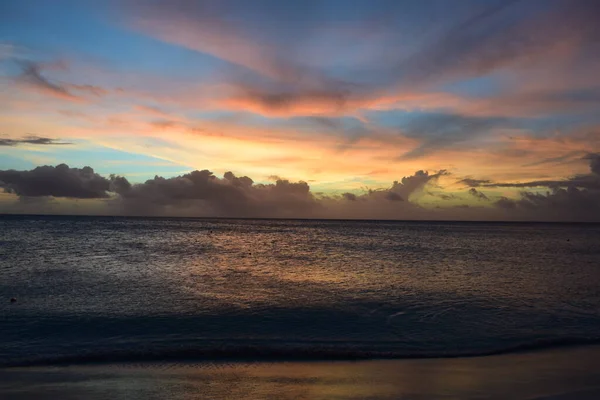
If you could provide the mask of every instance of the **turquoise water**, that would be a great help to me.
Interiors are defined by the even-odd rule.
[[[66,362],[232,358],[251,359],[276,358],[304,359],[308,358],[439,357],[486,354],[544,346],[596,342],[600,340],[600,225],[339,221],[228,220],[7,216],[0,217],[0,300],[0,363],[6,365]]]

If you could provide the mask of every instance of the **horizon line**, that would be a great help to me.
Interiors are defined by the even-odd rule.
[[[399,219],[376,219],[344,218],[295,218],[291,217],[287,218],[271,217],[231,217],[215,216],[211,217],[207,216],[154,216],[132,215],[112,215],[90,214],[46,214],[8,213],[0,213],[0,218],[11,217],[56,217],[79,218],[119,218],[142,219],[179,219],[202,220],[252,220],[275,221],[321,221],[344,222],[376,222],[399,223],[496,223],[500,224],[504,223],[513,224],[574,224],[599,225],[600,221],[563,221],[557,220],[553,221],[533,220],[459,220]]]

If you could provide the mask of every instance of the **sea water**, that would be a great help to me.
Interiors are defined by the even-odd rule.
[[[580,224],[417,222],[285,220],[253,220],[32,216],[0,216],[0,366],[68,362],[176,360],[189,359],[334,359],[426,357],[447,357],[490,354],[540,347],[600,342],[600,225]]]

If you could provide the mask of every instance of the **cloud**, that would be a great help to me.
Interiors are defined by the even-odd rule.
[[[228,7],[224,4],[209,1],[191,2],[183,0],[165,1],[158,0],[153,2],[129,1],[131,13],[129,22],[134,28],[166,42],[180,45],[187,48],[211,55],[262,74],[270,78],[285,81],[298,80],[303,73],[302,69],[284,57],[279,56],[276,50],[264,44],[251,34],[257,32],[245,24],[234,21],[240,17],[239,11],[249,11],[243,3],[238,3],[233,7]]]
[[[232,89],[232,93],[224,99],[218,102],[218,106],[228,109],[236,109],[248,111],[267,116],[332,116],[343,115],[355,112],[367,106],[369,102],[377,103],[377,99],[370,100],[363,98],[349,88],[344,88],[342,84],[319,88],[299,87],[259,88],[242,85]]]
[[[520,218],[583,221],[600,221],[600,172],[598,165],[600,156],[597,152],[585,156],[583,160],[588,160],[591,172],[589,174],[579,175],[563,180],[534,181],[521,183],[486,183],[482,186],[491,187],[514,187],[518,188],[539,187],[546,187],[550,189],[545,193],[522,191],[519,198],[513,199],[502,197],[493,203],[497,208],[507,211]]]
[[[251,178],[245,176],[239,177],[230,172],[225,173],[222,179],[217,177],[210,171],[206,170],[197,171],[171,178],[156,177],[143,183],[127,185],[122,181],[115,185],[115,192],[119,194],[121,203],[127,212],[157,214],[173,212],[190,215],[243,217],[248,216],[286,216],[291,217],[308,213],[318,205],[306,182],[291,182],[287,180],[278,180],[273,184],[255,184]]]
[[[8,193],[13,193],[22,197],[38,197],[47,196],[86,199],[103,198],[109,197],[110,180],[99,175],[91,167],[77,168],[71,168],[63,163],[55,167],[51,166],[45,166],[37,167],[29,171],[0,170],[0,186]]]
[[[559,180],[539,180],[524,182],[489,182],[480,184],[479,186],[494,188],[522,188],[545,187],[556,189],[557,188],[569,188],[592,189],[596,190],[600,189],[600,153],[592,153],[587,155],[582,159],[589,160],[590,172],[589,174],[584,174],[576,175],[567,179]]]
[[[541,160],[523,165],[525,167],[529,167],[542,165],[549,164],[559,164],[570,161],[577,156],[581,156],[582,151],[576,151],[570,152],[559,156],[546,158]]]
[[[356,201],[358,198],[356,194],[352,193],[343,193],[342,196],[343,199],[350,201]]]
[[[568,187],[567,189],[561,188],[555,188],[545,194],[526,192],[522,192],[520,198],[515,200],[506,198],[502,198],[495,202],[495,206],[521,218],[537,219],[542,220],[547,219],[569,221],[600,221],[600,190],[577,189],[576,187]]]
[[[358,201],[371,203],[371,205],[376,206],[375,203],[400,202],[408,202],[412,196],[419,195],[426,185],[439,179],[442,176],[449,174],[445,169],[432,174],[426,171],[420,170],[410,176],[404,177],[399,181],[394,181],[390,187],[377,189],[368,189],[363,194],[345,193],[341,195],[341,199],[353,202]]]
[[[83,92],[94,95],[94,96],[99,97],[107,95],[109,92],[108,90],[98,86],[86,84],[85,85],[75,84],[68,84],[67,87],[72,90]]]
[[[16,146],[20,144],[48,145],[70,145],[73,143],[59,141],[58,139],[54,139],[45,137],[33,136],[28,136],[21,139],[16,139],[0,138],[0,146]]]
[[[582,47],[595,42],[600,36],[594,22],[600,15],[600,7],[594,2],[582,0],[562,0],[545,3],[538,3],[533,8],[529,2],[514,0],[498,2],[448,29],[437,40],[397,66],[398,72],[411,85],[429,84],[436,81],[484,75],[497,69],[531,63],[542,63],[560,55],[555,52],[561,46]]]
[[[508,198],[503,196],[493,204],[496,206],[502,209],[509,210],[515,209],[517,206],[517,201]]]
[[[66,87],[56,83],[52,83],[41,74],[41,65],[30,61],[20,61],[22,72],[18,79],[20,81],[41,92],[54,97],[65,100],[78,102],[83,100],[82,98],[70,92]]]
[[[600,176],[600,153],[592,153],[585,156],[584,159],[589,160],[590,160],[590,166],[591,172],[599,176]]]
[[[600,221],[600,189],[552,188],[546,193],[521,192],[518,198],[499,197],[495,200],[473,188],[468,193],[481,200],[489,200],[492,207],[468,207],[465,203],[450,207],[428,207],[418,204],[422,193],[429,193],[427,189],[442,177],[449,174],[445,171],[431,173],[420,171],[394,182],[387,188],[365,190],[361,193],[344,193],[340,195],[313,193],[306,182],[280,179],[268,184],[256,183],[248,176],[237,176],[229,171],[219,178],[208,170],[198,170],[171,178],[157,176],[142,183],[131,183],[124,177],[113,175],[102,177],[89,167],[78,169],[62,164],[55,167],[45,166],[26,171],[0,171],[0,185],[7,193],[19,196],[21,206],[10,208],[6,202],[0,202],[0,209],[33,212],[45,212],[51,208],[46,200],[62,198],[96,201],[87,212],[105,214],[162,216],[249,217],[300,218],[415,219],[541,220]],[[440,192],[436,197],[460,201],[460,197]],[[86,203],[79,203],[76,212],[81,214]],[[63,201],[60,209],[68,213],[68,204]]]
[[[447,201],[450,200],[457,198],[455,195],[442,193],[432,193],[430,192],[429,194],[435,197],[438,197],[442,199]]]
[[[148,106],[142,105],[138,105],[134,107],[135,109],[144,113],[163,118],[168,118],[169,114],[157,107]]]
[[[411,57],[400,62],[395,68],[397,73],[412,85],[419,85],[431,80],[438,80],[442,77],[446,78],[450,75],[455,75],[460,73],[468,75],[476,71],[480,73],[491,70],[502,60],[510,60],[516,55],[515,50],[503,45],[502,35],[509,36],[514,34],[512,29],[503,26],[504,31],[498,29],[497,25],[492,23],[494,18],[519,1],[511,0],[498,3],[480,10],[448,28],[437,38]]]
[[[479,191],[474,188],[471,188],[468,192],[470,195],[480,200],[488,201],[489,199],[485,194]]]
[[[506,67],[518,68],[533,64],[555,71],[551,61],[564,60],[565,55],[556,51],[562,46],[580,48],[594,43],[599,34],[593,27],[600,12],[594,2],[558,0],[549,2],[499,1],[474,4],[469,7],[456,7],[460,12],[452,10],[440,28],[430,30],[432,39],[419,42],[420,47],[412,53],[399,51],[400,59],[391,63],[387,44],[396,43],[402,36],[401,24],[394,23],[396,17],[410,18],[416,9],[416,18],[429,18],[438,8],[433,4],[432,9],[386,4],[386,19],[368,9],[362,10],[361,17],[341,15],[324,20],[326,6],[312,2],[310,7],[280,6],[267,1],[250,6],[242,1],[217,2],[161,1],[153,2],[130,1],[126,18],[131,27],[159,39],[211,55],[257,73],[260,77],[230,69],[221,70],[230,90],[216,103],[223,107],[244,110],[269,116],[341,115],[355,113],[362,109],[405,107],[407,102],[413,107],[458,107],[454,112],[469,115],[483,112],[490,115],[521,114],[529,107],[534,111],[564,110],[566,106],[579,109],[584,102],[598,106],[597,88],[570,88],[563,92],[529,92],[519,95],[503,93],[499,98],[462,98],[445,93],[435,95],[445,98],[445,104],[428,98],[425,86],[481,76]],[[334,43],[361,43],[363,48],[375,49],[373,58],[364,69],[355,69],[351,63],[344,67],[350,71],[342,76],[334,71],[313,65],[293,51],[317,48],[330,41]],[[348,51],[347,46],[331,47],[323,45],[328,52],[320,52],[321,57],[334,58],[333,53]],[[425,98],[409,100],[421,95]]]
[[[91,97],[96,98],[100,98],[112,93],[118,93],[119,90],[112,91],[96,85],[71,83],[67,82],[59,82],[50,79],[45,76],[44,71],[53,71],[51,70],[65,71],[69,69],[68,64],[65,60],[60,60],[53,62],[38,62],[16,57],[10,58],[17,64],[22,72],[13,79],[16,83],[43,94],[49,96],[59,99],[77,103],[87,102]]]
[[[452,114],[443,114],[426,114],[415,118],[404,126],[402,132],[409,137],[418,138],[423,141],[417,147],[403,154],[399,158],[402,160],[411,160],[423,157],[439,149],[452,146],[456,144],[464,142],[476,136],[489,133],[491,129],[503,126],[509,126],[509,122],[503,118],[493,117],[474,117]]]
[[[279,178],[273,183],[266,184],[256,183],[248,176],[237,176],[231,172],[226,172],[221,179],[208,170],[198,170],[179,176],[168,178],[158,176],[143,183],[130,183],[126,178],[114,175],[105,178],[97,174],[89,167],[78,169],[61,164],[56,167],[44,166],[28,171],[0,171],[0,182],[5,191],[23,197],[39,197],[46,196],[88,199],[108,199],[113,211],[119,214],[136,215],[174,215],[242,217],[311,217],[352,216],[338,206],[344,201],[364,203],[360,212],[366,216],[371,208],[393,210],[410,210],[416,207],[408,202],[411,197],[417,195],[426,185],[447,173],[443,171],[431,174],[423,170],[394,182],[389,188],[368,190],[361,194],[346,193],[339,197],[319,196],[312,193],[308,184],[302,181],[294,182]]]
[[[467,185],[465,186],[474,187],[478,187],[485,184],[491,183],[491,180],[481,179],[465,178],[458,181],[456,182],[459,183]]]

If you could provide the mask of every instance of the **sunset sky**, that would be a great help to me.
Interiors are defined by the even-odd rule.
[[[584,0],[468,0],[210,1],[129,1],[7,0],[0,2],[0,188],[0,212],[342,218],[600,220],[600,2]]]

